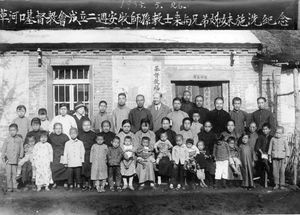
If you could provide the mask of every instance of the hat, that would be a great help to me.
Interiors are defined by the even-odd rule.
[[[80,108],[82,107],[86,108],[86,107],[82,102],[78,102],[75,106],[74,109],[75,111]]]
[[[63,103],[59,105],[60,108],[64,107],[68,108],[67,104],[65,103]]]

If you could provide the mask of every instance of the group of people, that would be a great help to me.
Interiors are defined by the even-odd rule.
[[[153,96],[153,103],[149,108],[144,107],[145,99],[143,95],[136,95],[137,108],[131,109],[126,106],[126,94],[121,92],[118,96],[118,105],[110,115],[106,112],[107,101],[99,101],[99,112],[90,120],[86,114],[87,110],[83,103],[77,103],[71,115],[66,104],[60,104],[59,115],[49,121],[46,108],[38,109],[38,116],[30,120],[26,116],[26,109],[25,105],[19,105],[16,110],[18,116],[9,126],[9,136],[4,142],[1,156],[6,166],[7,191],[17,191],[21,184],[25,188],[32,188],[39,191],[43,188],[47,191],[61,184],[70,189],[96,190],[103,193],[108,189],[112,191],[135,190],[134,181],[138,180],[138,189],[142,191],[148,183],[153,189],[165,182],[170,189],[179,189],[202,187],[213,187],[240,186],[249,189],[254,187],[253,179],[255,174],[259,176],[263,185],[274,184],[274,189],[285,189],[285,166],[290,154],[288,143],[283,135],[284,131],[283,127],[275,125],[273,114],[265,108],[266,100],[263,96],[257,99],[258,110],[250,114],[241,109],[242,100],[236,96],[232,101],[233,110],[229,112],[223,110],[224,101],[222,97],[217,97],[214,102],[215,109],[210,111],[203,106],[204,98],[200,95],[196,96],[195,103],[191,101],[191,95],[190,91],[184,91],[182,99],[174,97],[172,109],[162,103],[162,93],[156,92]]]

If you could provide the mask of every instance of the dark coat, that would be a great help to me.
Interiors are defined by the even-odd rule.
[[[100,132],[99,135],[103,135],[104,137],[104,145],[105,143],[108,147],[112,146],[112,141],[116,135],[114,132],[108,131],[110,132],[104,133],[106,132]]]
[[[195,106],[193,110],[189,113],[189,116],[192,117],[192,113],[195,111],[199,112],[200,116],[200,118],[199,122],[204,125],[205,122],[208,118],[209,110],[207,108],[201,107],[197,107]]]
[[[218,135],[222,134],[221,133],[221,132],[226,131],[227,122],[231,119],[230,114],[224,110],[223,109],[221,110],[213,109],[215,110],[210,111],[208,116],[208,120],[211,121],[213,127],[212,130]]]
[[[212,131],[208,132],[202,131],[198,133],[198,140],[202,140],[204,141],[205,149],[209,155],[212,155],[213,154],[213,150],[214,146],[217,142],[217,138],[215,133]]]
[[[159,130],[161,126],[161,122],[162,118],[166,117],[170,112],[170,108],[168,106],[161,103],[160,109],[158,110],[155,109],[155,105],[153,104],[148,108],[151,113],[153,120],[153,131],[155,132]]]
[[[252,115],[251,120],[256,123],[258,130],[259,133],[261,133],[262,127],[264,123],[269,123],[271,126],[271,133],[269,134],[274,135],[275,133],[275,119],[273,113],[270,111],[265,109],[261,109],[252,113]]]
[[[192,102],[190,102],[182,101],[181,107],[180,111],[181,110],[187,113],[187,115],[188,113],[190,118],[192,116],[190,115],[193,110],[194,110],[195,104]]]

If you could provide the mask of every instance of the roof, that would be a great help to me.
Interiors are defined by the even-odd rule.
[[[12,45],[21,44],[25,45],[34,44],[36,45],[41,44],[88,44],[161,44],[189,44],[192,46],[198,44],[215,44],[220,45],[225,44],[229,45],[238,44],[257,45],[261,43],[252,32],[248,30],[171,30],[33,30],[11,31],[0,30],[0,45]]]

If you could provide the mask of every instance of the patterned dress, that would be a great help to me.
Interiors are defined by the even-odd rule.
[[[92,165],[91,170],[91,180],[103,180],[107,179],[108,175],[107,164],[107,155],[108,149],[107,145],[103,144],[101,145],[97,144],[94,144],[91,149],[90,157],[90,161]]]
[[[130,152],[135,150],[133,145],[123,145],[122,150],[124,151],[124,155],[123,157],[120,165],[121,169],[121,175],[127,177],[133,176],[136,172],[136,165],[134,152]],[[128,165],[129,163],[130,161],[131,163],[128,167],[128,169],[125,168],[125,164]],[[128,151],[129,150],[131,151]]]
[[[37,186],[43,186],[43,185],[47,186],[52,183],[53,183],[52,176],[51,167],[50,169],[50,164],[53,160],[53,151],[51,145],[47,142],[45,143],[39,142],[34,146],[33,151],[33,157],[34,165],[36,169],[36,177],[35,182]]]

